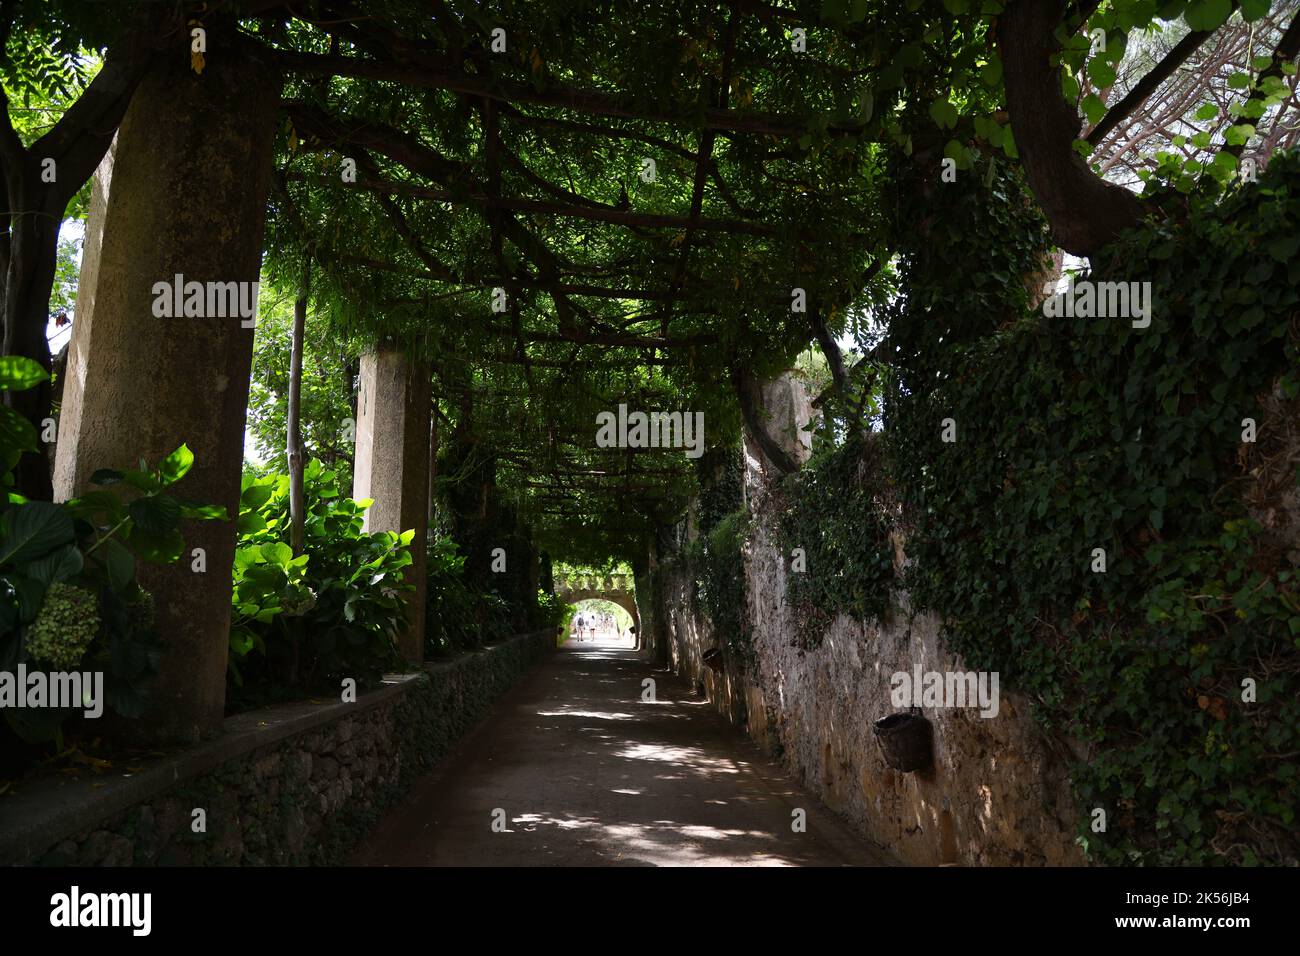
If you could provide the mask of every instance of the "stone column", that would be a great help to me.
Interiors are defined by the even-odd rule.
[[[258,282],[280,81],[236,33],[209,29],[206,68],[201,75],[191,72],[185,46],[165,54],[137,90],[98,174],[92,202],[61,413],[54,482],[59,501],[83,493],[94,470],[134,468],[142,456],[152,465],[184,442],[195,453],[194,467],[176,488],[180,497],[225,506],[232,521],[182,523],[186,552],[175,565],[139,565],[139,582],[155,596],[157,631],[167,644],[148,716],[129,730],[142,741],[188,741],[218,727],[223,716],[233,560],[253,333],[240,314],[209,307],[206,294],[198,315],[159,316],[157,283],[228,283],[248,295]],[[196,571],[195,548],[203,549],[203,569]]]
[[[380,349],[362,357],[355,456],[353,497],[374,499],[366,514],[366,531],[415,531],[412,547],[413,563],[407,568],[407,579],[416,589],[407,593],[407,626],[399,637],[399,651],[407,661],[417,664],[422,661],[425,635],[425,606],[427,590],[426,545],[429,512],[430,374],[428,363],[413,361],[396,349]]]

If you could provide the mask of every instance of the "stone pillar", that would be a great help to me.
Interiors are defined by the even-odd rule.
[[[234,31],[209,30],[206,70],[193,74],[184,48],[162,57],[138,88],[98,174],[92,200],[60,422],[54,481],[57,500],[85,493],[89,476],[99,468],[135,468],[141,456],[153,464],[185,442],[195,454],[194,467],[176,488],[179,497],[225,506],[232,521],[182,523],[186,553],[175,565],[138,565],[139,582],[155,596],[157,631],[167,644],[148,715],[128,731],[139,740],[189,741],[218,727],[223,716],[231,589],[253,329],[239,316],[209,316],[205,294],[204,316],[158,317],[156,283],[172,284],[178,273],[185,283],[230,283],[250,294],[258,280],[280,84],[276,71],[259,62]],[[204,549],[205,570],[194,571],[195,548]]]
[[[429,511],[430,373],[428,363],[412,361],[402,351],[383,349],[362,356],[355,455],[353,497],[374,499],[366,514],[366,531],[415,531],[412,547],[413,562],[407,569],[407,579],[416,589],[407,593],[407,626],[399,637],[399,651],[408,662],[419,664],[423,658],[427,585],[426,544]]]

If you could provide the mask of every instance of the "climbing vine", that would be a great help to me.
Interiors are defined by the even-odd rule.
[[[893,578],[893,550],[889,538],[888,507],[872,486],[881,469],[871,463],[879,458],[873,433],[858,433],[838,448],[826,451],[784,482],[779,524],[782,557],[788,566],[786,600],[794,609],[798,641],[805,647],[816,646],[836,613],[846,613],[861,621],[884,616]]]
[[[901,299],[889,322],[902,359],[893,370],[885,417],[890,469],[902,497],[912,565],[905,580],[916,606],[944,616],[948,643],[974,668],[1000,670],[1005,684],[1030,692],[1046,725],[1085,743],[1088,755],[1073,768],[1081,841],[1094,860],[1131,864],[1280,863],[1297,860],[1295,775],[1300,733],[1300,602],[1277,501],[1297,482],[1294,454],[1300,307],[1300,159],[1278,155],[1257,184],[1220,197],[1217,189],[1178,200],[1183,214],[1127,233],[1087,280],[1151,283],[1152,319],[1144,329],[1125,318],[1051,318],[1026,308],[1028,291],[1011,265],[1032,274],[1042,225],[1009,176],[930,198],[933,228],[903,254]],[[1108,827],[1094,831],[1095,810],[1105,811]]]
[[[698,516],[700,533],[687,555],[695,567],[697,592],[713,623],[716,645],[724,648],[729,656],[746,668],[753,667],[754,655],[748,623],[742,548],[748,532],[750,517],[743,505],[741,464],[739,453],[711,457],[702,469]]]

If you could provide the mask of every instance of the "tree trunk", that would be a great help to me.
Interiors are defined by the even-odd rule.
[[[303,444],[301,436],[301,386],[306,314],[310,287],[311,262],[308,256],[304,269],[303,282],[294,306],[287,416],[287,445],[286,452],[289,476],[290,543],[295,557],[303,552],[305,532],[305,502]]]
[[[1058,245],[1074,255],[1091,257],[1125,229],[1137,224],[1145,211],[1142,202],[1127,189],[1108,183],[1095,174],[1072,146],[1082,129],[1075,107],[1062,96],[1059,66],[1052,65],[1051,58],[1061,50],[1055,32],[1061,24],[1067,7],[1066,0],[1012,0],[998,21],[997,38],[1004,68],[1004,84],[1013,133],[1027,180],[1051,226]]]
[[[48,372],[52,366],[46,333],[49,299],[56,267],[59,218],[33,214],[15,217],[11,222],[10,249],[4,301],[4,354],[22,356],[35,360]],[[15,489],[26,497],[47,501],[52,500],[53,492],[48,456],[42,453],[23,454],[15,469]],[[39,436],[44,431],[43,422],[50,413],[51,388],[48,380],[28,390],[3,393],[6,404],[30,421]],[[38,198],[24,184],[32,178],[30,170],[17,171],[11,168],[7,172],[12,208],[22,210]]]
[[[2,317],[3,354],[32,358],[49,372],[51,360],[46,333],[49,301],[57,265],[57,239],[66,206],[99,166],[134,93],[151,60],[153,44],[171,15],[155,16],[153,11],[134,11],[127,15],[135,24],[112,46],[97,76],[49,131],[25,149],[8,118],[8,97],[0,89],[0,160],[3,164],[4,198],[7,202],[0,254],[4,265]],[[48,454],[26,454],[20,459],[15,470],[16,490],[30,498],[51,500],[53,493]],[[39,435],[51,410],[52,387],[48,381],[26,391],[4,393],[5,403],[30,421]],[[53,161],[51,181],[46,182],[45,160]],[[7,18],[1,28],[7,39],[10,22]]]

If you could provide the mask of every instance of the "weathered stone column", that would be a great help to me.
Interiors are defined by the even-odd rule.
[[[139,565],[139,581],[155,596],[157,630],[167,644],[148,716],[131,730],[142,740],[187,741],[216,728],[223,717],[233,561],[253,331],[240,314],[210,307],[211,295],[186,318],[158,308],[157,283],[232,283],[248,297],[258,281],[280,82],[276,71],[255,59],[251,47],[232,30],[209,29],[205,71],[191,72],[185,35],[140,84],[99,173],[89,223],[64,392],[55,470],[55,495],[61,500],[83,493],[96,468],[136,468],[140,456],[153,464],[185,442],[194,451],[195,465],[176,490],[184,498],[225,506],[232,521],[182,523],[186,553],[175,565]],[[204,568],[196,571],[195,548],[202,549]]]
[[[413,562],[407,569],[407,579],[416,589],[408,593],[407,626],[399,638],[399,651],[408,662],[422,662],[425,635],[426,569],[426,541],[429,515],[430,371],[427,363],[414,361],[398,350],[380,349],[362,357],[355,456],[353,497],[374,499],[366,514],[366,531],[415,531],[412,547]]]

